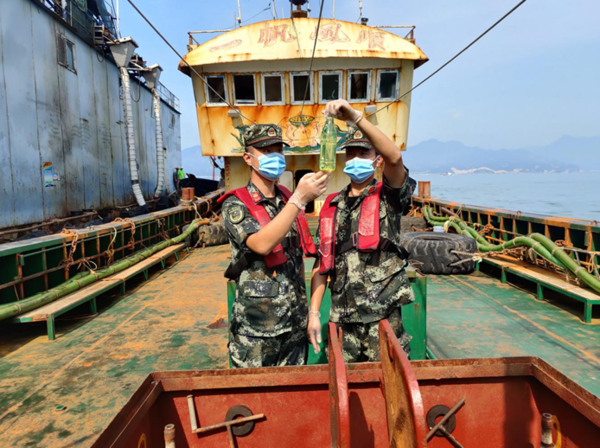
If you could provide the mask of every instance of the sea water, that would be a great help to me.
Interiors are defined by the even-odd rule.
[[[515,211],[520,211],[524,214],[533,213],[600,221],[600,172],[585,172],[581,173],[519,174],[487,174],[447,175],[411,173],[411,177],[418,180],[431,180],[431,197],[467,204],[491,208],[502,208]]]

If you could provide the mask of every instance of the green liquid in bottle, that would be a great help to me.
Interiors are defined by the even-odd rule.
[[[331,172],[335,171],[336,165],[337,135],[337,129],[332,116],[328,116],[327,118],[321,134],[320,145],[320,163],[319,167],[321,171],[327,171]]]

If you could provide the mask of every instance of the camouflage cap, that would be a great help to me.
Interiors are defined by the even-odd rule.
[[[349,147],[362,147],[368,149],[374,149],[370,141],[364,135],[361,130],[355,127],[349,127],[346,133],[346,141],[341,145],[339,149],[343,150]]]
[[[274,124],[256,124],[246,126],[243,131],[243,137],[246,147],[250,146],[258,148],[263,148],[271,145],[280,143],[286,146],[290,146],[282,140],[282,128]]]

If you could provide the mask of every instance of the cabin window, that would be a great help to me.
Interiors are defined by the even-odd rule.
[[[329,101],[336,100],[341,97],[341,72],[323,72],[319,74],[320,78],[320,102],[325,103]]]
[[[377,96],[378,100],[393,100],[397,99],[398,95],[398,71],[379,71],[378,89]]]
[[[225,75],[212,75],[205,77],[207,83],[206,88],[206,94],[208,101],[207,101],[209,105],[226,105],[227,97],[225,86]]]
[[[61,33],[57,33],[57,55],[58,63],[69,70],[76,73],[75,58],[75,43],[67,39],[65,35]]]
[[[282,74],[263,74],[262,78],[263,84],[263,104],[272,105],[281,105],[285,104],[284,95],[284,82]]]
[[[238,105],[256,105],[255,79],[253,74],[240,74],[236,75],[233,75],[234,92],[235,104]]]
[[[349,102],[368,102],[369,98],[370,76],[370,72],[350,72],[348,81],[349,97]]]
[[[312,80],[308,73],[293,73],[292,76],[292,104],[312,104]]]

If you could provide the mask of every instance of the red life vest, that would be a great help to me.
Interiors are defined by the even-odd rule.
[[[379,181],[376,186],[371,186],[367,194],[362,203],[361,207],[357,234],[353,234],[350,244],[352,248],[362,252],[367,252],[374,251],[380,248],[380,231],[379,224],[380,202],[380,195],[383,184]],[[332,269],[335,257],[336,237],[336,222],[337,206],[331,205],[331,201],[340,193],[335,193],[328,196],[321,210],[319,219],[320,227],[320,245],[319,249],[320,259],[320,266],[319,273],[326,274]]]
[[[233,195],[242,201],[249,211],[252,216],[257,220],[261,227],[265,227],[271,220],[271,218],[263,206],[258,204],[262,197],[256,192],[251,196],[246,187],[242,187],[230,191],[218,199],[218,203],[222,203],[229,197]],[[297,227],[303,252],[308,257],[317,257],[317,251],[305,214],[301,211],[296,220]],[[268,255],[264,257],[267,267],[271,268],[283,264],[287,261],[287,257],[284,252],[281,244],[278,244]],[[276,187],[280,192],[285,204],[290,199],[291,193],[287,188],[277,184]]]

